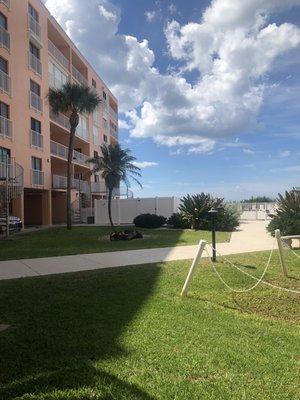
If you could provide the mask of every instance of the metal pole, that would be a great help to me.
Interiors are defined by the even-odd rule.
[[[275,237],[277,241],[279,253],[279,257],[282,270],[284,276],[287,276],[287,270],[284,258],[282,242],[281,237],[280,231],[281,230],[277,229],[275,231]]]
[[[9,236],[9,207],[10,203],[9,194],[9,157],[7,154],[6,159],[6,181],[5,188],[6,186],[5,193],[6,212],[6,238],[10,237]]]
[[[215,222],[215,214],[213,214],[212,217],[212,248],[213,246],[212,253],[212,261],[215,262],[216,262],[216,239]]]
[[[197,252],[194,258],[188,274],[185,281],[181,294],[182,297],[186,297],[187,295],[188,290],[191,283],[191,281],[196,270],[196,268],[199,262],[203,252],[206,245],[206,241],[202,240],[201,240],[198,245]]]

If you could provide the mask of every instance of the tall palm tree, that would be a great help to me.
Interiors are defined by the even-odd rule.
[[[122,149],[119,144],[113,146],[105,144],[101,146],[102,156],[97,156],[89,160],[93,165],[92,173],[96,173],[100,172],[100,174],[105,183],[108,190],[108,213],[111,226],[114,232],[116,232],[112,219],[111,208],[112,198],[114,189],[119,187],[120,183],[124,182],[127,187],[129,187],[131,178],[141,187],[143,187],[136,177],[141,177],[140,168],[135,165],[136,158],[131,155],[131,151],[128,149]]]
[[[50,106],[54,114],[58,115],[60,112],[69,115],[70,129],[67,170],[67,229],[71,229],[72,225],[71,206],[72,168],[75,135],[79,122],[79,114],[83,113],[90,114],[98,107],[101,101],[97,94],[92,89],[87,86],[84,86],[68,82],[58,89],[50,88],[48,96]]]

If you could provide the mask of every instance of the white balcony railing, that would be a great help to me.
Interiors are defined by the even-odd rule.
[[[0,45],[8,50],[10,50],[10,35],[7,30],[1,27],[0,28]]]
[[[39,149],[43,149],[43,135],[39,132],[37,132],[33,130],[31,130],[30,133],[30,140],[31,146]]]
[[[55,59],[60,64],[67,70],[69,70],[69,62],[68,60],[60,50],[49,40],[48,41],[48,48],[49,52]]]
[[[70,125],[69,118],[63,114],[59,113],[60,114],[56,114],[51,111],[50,112],[50,118],[51,120],[67,130],[69,133],[70,129]]]
[[[33,186],[43,186],[44,184],[44,172],[39,170],[36,170],[32,169],[31,172],[31,181]]]
[[[54,141],[50,141],[50,147],[51,155],[57,156],[66,160],[68,159],[68,147]],[[78,164],[88,167],[87,161],[89,157],[75,150],[74,149],[73,157],[73,161]]]
[[[12,137],[12,121],[2,116],[0,116],[0,136],[4,137],[2,138],[7,138],[11,139]]]
[[[10,8],[10,0],[0,0],[0,3],[4,4],[7,8]]]
[[[29,68],[33,70],[36,73],[41,76],[42,76],[42,64],[40,60],[33,54],[30,51],[29,53]]]
[[[43,107],[42,98],[33,92],[30,91],[29,94],[30,107],[31,107],[37,111],[41,113],[42,113],[43,109]]]
[[[73,178],[72,183],[72,188],[84,193],[88,194],[90,191],[90,186],[88,181],[81,180]],[[52,187],[55,189],[66,189],[67,187],[67,176],[53,175],[52,178]]]
[[[57,89],[60,89],[66,82],[58,78],[53,74],[49,72],[49,81],[50,87]]]
[[[41,42],[41,27],[39,23],[31,16],[33,15],[28,14],[28,25],[29,31],[32,37],[39,43]]]
[[[114,130],[111,126],[110,128],[110,135],[113,136],[117,141],[118,139],[118,131]]]
[[[109,107],[109,113],[112,118],[116,121],[118,120],[118,113],[111,107]]]
[[[106,191],[105,185],[99,182],[91,182],[91,189],[92,193],[105,193]]]
[[[77,81],[77,82],[81,84],[81,85],[88,86],[88,82],[86,78],[73,66],[72,67],[72,71],[73,79],[74,77]]]
[[[10,95],[11,93],[11,79],[8,74],[0,70],[0,90],[1,90]]]

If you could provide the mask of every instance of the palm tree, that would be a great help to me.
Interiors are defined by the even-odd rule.
[[[128,188],[130,185],[130,179],[134,180],[141,188],[142,186],[136,177],[141,177],[140,168],[135,165],[136,158],[131,155],[131,151],[128,149],[122,149],[119,144],[113,146],[105,144],[101,146],[102,156],[97,156],[89,160],[94,166],[92,172],[96,173],[100,172],[102,179],[104,179],[108,192],[108,213],[111,226],[114,232],[116,232],[112,219],[111,208],[112,198],[114,189],[119,187],[120,183],[123,181]]]
[[[72,176],[72,167],[75,135],[79,122],[79,114],[83,113],[90,114],[98,107],[101,101],[97,94],[92,89],[87,86],[84,86],[68,82],[58,89],[50,88],[48,96],[50,106],[54,114],[58,115],[60,112],[69,115],[70,129],[67,170],[67,229],[71,229],[72,225],[71,210],[71,198]]]

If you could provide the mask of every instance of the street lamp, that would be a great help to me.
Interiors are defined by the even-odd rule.
[[[212,219],[212,248],[213,246],[212,253],[212,261],[215,262],[216,262],[216,230],[215,223],[216,217],[218,213],[218,210],[214,208],[212,208],[208,213],[211,215]]]

